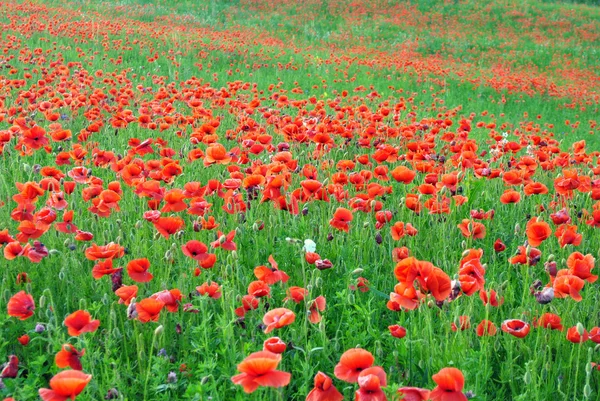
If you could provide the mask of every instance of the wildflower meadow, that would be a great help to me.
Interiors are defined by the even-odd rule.
[[[0,399],[7,401],[125,400],[490,401],[600,400],[600,120],[600,6],[596,0],[119,0],[0,0]]]

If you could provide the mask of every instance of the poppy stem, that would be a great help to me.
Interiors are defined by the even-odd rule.
[[[158,334],[156,330],[153,334],[152,340],[148,355],[148,364],[144,385],[144,397],[145,401],[147,399],[148,384],[150,376],[152,364],[153,351],[156,340]]]

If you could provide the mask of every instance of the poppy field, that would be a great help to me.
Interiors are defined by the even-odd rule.
[[[600,400],[600,123],[600,8],[591,1],[525,0],[318,0],[126,1],[0,0],[0,398],[5,401],[126,400],[294,400],[323,401]]]

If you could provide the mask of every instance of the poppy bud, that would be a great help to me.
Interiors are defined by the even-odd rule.
[[[109,389],[105,398],[107,400],[117,399],[119,397],[119,393],[117,389],[116,388],[112,388],[110,389]]]
[[[65,275],[63,270],[61,268],[61,270],[58,275],[58,277],[61,281],[64,280]]]
[[[29,335],[25,334],[23,335],[17,339],[21,345],[26,346],[27,346],[30,340],[30,339]]]
[[[363,228],[368,228],[369,226],[369,222],[365,221],[363,224]]]
[[[321,277],[317,277],[319,278],[316,278],[315,283],[315,287],[322,287],[323,283],[323,279]]]
[[[140,230],[142,227],[142,223],[143,225],[142,221],[138,220],[139,221],[136,221],[135,225],[135,229],[138,230]]]
[[[525,384],[528,385],[531,383],[531,374],[529,370],[527,370],[525,374],[523,379]]]
[[[555,257],[555,255],[554,254],[550,254],[547,259],[548,262],[550,262],[554,261]]]
[[[230,255],[231,257],[234,261],[238,259],[238,255],[236,250],[232,250],[234,251],[231,251]]]
[[[154,332],[154,336],[157,337],[161,335],[164,331],[164,329],[163,325],[159,325],[155,330]]]
[[[37,325],[36,323],[35,329],[34,329],[36,333],[43,333],[45,331],[45,327],[42,324],[38,323]]]
[[[361,268],[358,268],[354,270],[353,269],[352,274],[356,275],[360,274],[365,270]]]
[[[380,232],[377,232],[376,236],[375,237],[375,241],[378,245],[382,244],[383,240],[382,236]]]
[[[328,242],[329,241],[331,241],[335,238],[334,237],[332,233],[329,233],[327,237]]]
[[[582,325],[579,321],[576,326],[577,331],[581,337],[582,335],[583,337],[585,330],[585,329],[583,325]]]
[[[38,304],[40,309],[44,308],[46,299],[45,295],[41,295],[43,296],[40,296]],[[28,293],[30,293],[29,290]]]
[[[202,227],[201,223],[199,221],[195,220],[193,223],[193,228],[194,232],[198,232],[201,231]]]
[[[302,210],[301,212],[303,216],[307,216],[309,211],[308,207],[305,206]]]
[[[353,305],[355,301],[355,298],[353,293],[349,293],[347,299],[348,299],[348,303],[351,305]]]
[[[205,385],[208,381],[210,377],[211,376],[206,376],[202,377],[202,378],[200,382],[201,385]]]
[[[26,173],[30,173],[31,171],[31,166],[25,163],[23,163],[22,166],[22,170]]]
[[[517,222],[517,224],[515,224],[514,234],[517,235],[519,234],[520,230],[520,226]]]
[[[586,385],[584,387],[583,394],[584,392],[584,396],[587,400],[591,396],[592,390],[589,384],[590,383],[586,383]],[[591,367],[591,364],[590,365]]]

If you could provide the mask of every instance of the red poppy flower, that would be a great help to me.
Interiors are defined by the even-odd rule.
[[[167,239],[169,239],[170,235],[177,233],[185,224],[182,218],[178,217],[161,217],[152,223],[157,230],[157,231]]]
[[[462,392],[464,385],[464,377],[461,371],[456,368],[449,367],[441,369],[438,373],[432,376],[432,378],[437,385],[430,394],[430,400],[435,401],[467,401],[467,397]]]
[[[74,400],[76,396],[80,394],[91,380],[92,376],[76,370],[68,370],[57,373],[50,381],[51,390],[43,388],[38,391],[43,401],[63,401],[69,399]]]
[[[398,325],[390,325],[392,326],[388,326],[389,331],[392,336],[400,339],[404,338],[406,335],[406,328],[403,327]]]
[[[323,312],[326,307],[326,300],[324,296],[319,296],[309,305],[309,313],[308,317],[310,322],[314,324],[319,323],[322,318],[319,312]]]
[[[566,337],[568,341],[575,343],[582,343],[588,341],[589,337],[589,332],[588,334],[587,330],[583,329],[583,333],[580,334],[577,326],[576,326],[569,328],[567,331]]]
[[[325,374],[319,371],[315,376],[314,381],[314,387],[309,393],[306,398],[306,401],[343,401],[344,397],[333,385],[332,379]]]
[[[137,315],[138,320],[143,323],[151,321],[157,322],[161,311],[165,305],[165,303],[158,299],[146,298],[135,304]]]
[[[138,285],[132,285],[130,286],[123,286],[119,288],[115,291],[115,296],[116,294],[119,298],[119,302],[120,304],[124,304],[128,306],[130,304],[131,300],[137,296],[138,289]]]
[[[148,282],[152,280],[153,276],[148,270],[150,268],[150,264],[149,260],[145,258],[135,259],[129,262],[127,266],[127,271],[132,280],[141,283]]]
[[[512,335],[519,338],[524,338],[528,334],[530,330],[530,326],[525,322],[521,320],[515,319],[506,320],[502,323],[501,327],[502,331]]]
[[[209,297],[214,299],[218,299],[222,296],[221,287],[218,283],[214,282],[210,283],[206,282],[195,288],[201,296],[209,296]]]
[[[271,352],[278,354],[282,354],[286,350],[287,346],[285,342],[284,342],[278,337],[272,337],[268,339],[263,343],[263,350]]]
[[[90,260],[105,259],[110,259],[119,258],[124,255],[124,247],[121,246],[112,242],[106,245],[101,246],[94,244],[90,247],[86,249],[85,254],[86,258]]]
[[[182,295],[179,289],[173,289],[171,290],[164,290],[154,294],[149,297],[152,299],[158,300],[162,302],[169,312],[177,312],[179,307],[180,302],[182,298]]]
[[[527,224],[526,228],[526,232],[528,240],[529,245],[536,247],[540,245],[545,239],[549,238],[552,233],[552,231],[549,225],[543,221],[538,219],[537,217],[533,217]]]
[[[75,347],[70,344],[63,344],[61,351],[58,352],[55,357],[55,364],[60,368],[64,368],[69,367],[72,369],[80,371],[82,370],[82,365],[80,359],[85,353],[85,349],[78,351]]]
[[[20,320],[25,320],[31,317],[34,313],[35,308],[35,304],[32,296],[24,291],[21,291],[11,297],[7,305],[8,315],[14,317],[16,317]]]
[[[374,362],[374,358],[372,354],[364,349],[356,348],[351,348],[342,354],[340,361],[335,367],[334,372],[335,377],[341,380],[351,383],[357,383],[360,372],[372,366]]]
[[[276,308],[267,312],[263,317],[263,322],[266,326],[264,332],[268,334],[270,332],[274,329],[283,327],[292,324],[295,320],[295,313],[287,308]]]
[[[195,240],[190,240],[185,244],[181,246],[184,255],[193,259],[200,262],[208,258],[208,247],[203,243],[199,241]]]
[[[71,336],[78,336],[84,333],[88,332],[92,332],[96,331],[100,324],[100,320],[92,320],[90,313],[84,310],[79,310],[74,312],[65,318],[64,324],[68,329],[68,334]]]
[[[355,394],[355,401],[387,401],[387,397],[380,387],[386,387],[386,375],[382,368],[378,367],[372,367],[361,371],[358,377],[358,382],[359,388]]]
[[[404,398],[401,398],[402,401],[426,401],[430,399],[430,390],[414,387],[403,387],[398,389],[398,393]]]
[[[24,346],[27,346],[29,343],[30,339],[29,335],[25,334],[24,334],[17,339],[20,344]]]
[[[231,378],[232,382],[235,384],[241,385],[246,393],[253,393],[259,386],[278,387],[286,386],[289,382],[291,377],[290,373],[275,370],[281,359],[281,355],[266,351],[259,351],[251,354],[240,363],[237,368],[241,373]]]
[[[566,274],[557,275],[557,276],[553,283],[554,295],[557,298],[564,298],[569,296],[579,303],[583,299],[579,292],[584,288],[585,281],[578,277],[574,275]]]
[[[353,216],[351,211],[347,209],[343,208],[338,208],[334,214],[332,219],[329,222],[331,226],[339,230],[349,232],[349,223],[353,220]]]
[[[558,315],[550,313],[545,313],[538,319],[534,319],[533,323],[534,327],[538,327],[563,331],[563,326],[561,323],[561,319]]]
[[[493,336],[497,333],[497,329],[493,322],[492,322],[488,320],[482,320],[478,325],[476,329],[477,334],[479,337],[486,336]]]
[[[121,267],[113,268],[113,259],[108,259],[98,263],[93,267],[92,271],[92,275],[94,279],[99,279],[106,275],[111,275],[123,269]]]

